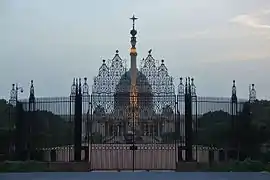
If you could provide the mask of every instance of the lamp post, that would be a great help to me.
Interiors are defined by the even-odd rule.
[[[23,93],[23,88],[16,83],[17,84],[12,84],[12,88],[10,94],[10,103],[14,106],[16,106],[18,101],[18,97],[19,93]],[[14,152],[15,150],[16,143],[13,138],[15,138],[13,134],[12,137],[13,135],[11,142],[10,140],[9,151],[10,154]],[[13,126],[10,121],[10,128],[9,130],[11,135],[15,131],[17,127],[16,126],[16,122]],[[11,118],[11,112],[9,108],[9,121]]]

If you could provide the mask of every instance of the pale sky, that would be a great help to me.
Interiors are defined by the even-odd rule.
[[[122,59],[129,59],[130,37],[129,32],[133,23],[128,19],[134,14],[140,19],[135,23],[138,31],[137,45],[138,53],[138,64],[141,59],[146,57],[149,49],[153,49],[152,54],[156,60],[164,59],[170,73],[175,79],[177,85],[180,76],[189,76],[194,77],[197,88],[197,95],[202,96],[231,96],[232,79],[236,80],[238,98],[248,98],[248,86],[253,82],[256,86],[258,99],[270,98],[270,84],[269,80],[270,74],[270,0],[264,0],[138,0],[22,0],[0,0],[0,98],[8,98],[11,84],[17,82],[27,90],[21,97],[28,97],[30,80],[34,80],[36,96],[68,96],[73,77],[88,77],[91,86],[94,78],[97,73],[103,59],[112,59],[117,48]]]

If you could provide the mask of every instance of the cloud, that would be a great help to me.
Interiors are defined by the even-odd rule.
[[[263,17],[269,14],[270,14],[270,10],[264,10],[260,12],[255,14],[242,14],[235,17],[229,20],[229,22],[240,24],[242,25],[256,29],[269,29],[270,31],[270,24],[267,24],[263,22]]]

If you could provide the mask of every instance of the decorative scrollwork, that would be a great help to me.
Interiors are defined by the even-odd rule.
[[[183,96],[184,96],[185,92],[185,87],[183,83],[183,79],[184,78],[180,77],[180,82],[178,86],[178,95]]]
[[[10,92],[10,101],[9,99],[10,104],[15,105],[16,105],[16,100],[17,96],[15,84],[12,84],[12,88]]]
[[[114,57],[111,61],[110,66],[107,65],[105,60],[103,60],[103,63],[99,69],[99,73],[98,74],[94,79],[94,84],[92,88],[92,92],[95,94],[112,94],[115,92],[115,88],[122,76],[125,72],[125,68],[123,64],[123,61],[119,55],[119,51],[117,49]]]
[[[256,97],[256,93],[255,86],[256,85],[252,84],[249,90],[249,99],[250,103],[251,103],[255,102],[257,98]]]
[[[152,55],[152,50],[149,50],[147,57],[142,60],[142,66],[137,74],[137,85],[136,89],[139,94],[137,95],[141,97],[138,99],[140,106],[146,106],[145,103],[147,101],[151,101],[152,105],[147,104],[155,109],[149,111],[161,112],[163,107],[168,106],[173,106],[175,102],[175,98],[171,98],[175,95],[175,87],[173,83],[173,78],[169,75],[168,70],[163,59],[159,67],[156,62]],[[130,71],[127,71],[123,64],[123,61],[119,55],[119,51],[116,49],[116,53],[110,64],[106,64],[105,59],[99,69],[99,73],[94,79],[94,84],[92,88],[93,98],[93,103],[103,107],[110,112],[114,111],[112,107],[116,108],[117,99],[125,99],[126,103],[129,103],[129,96],[131,88],[131,76]],[[104,96],[114,98],[115,100],[112,99],[108,102],[112,103],[110,105],[102,103]],[[105,106],[109,106],[111,109],[105,108]],[[128,98],[124,98],[125,95]]]
[[[233,80],[232,93],[232,95],[236,95],[236,89],[235,80]]]
[[[34,85],[33,80],[31,80],[30,91],[30,97],[33,96],[34,98]]]
[[[82,87],[83,91],[82,89],[83,93],[82,91],[83,95],[89,95],[89,87],[87,82],[87,78],[85,76],[84,80],[83,89]]]
[[[71,92],[70,96],[73,97],[75,97],[76,93],[76,86],[75,79],[74,77],[73,82],[71,88]]]
[[[194,83],[194,78],[191,78],[191,96],[194,97],[196,96],[196,87]]]
[[[235,82],[235,80],[233,80],[232,91],[231,101],[234,103],[238,102],[237,101],[237,97],[236,93],[237,93]]]

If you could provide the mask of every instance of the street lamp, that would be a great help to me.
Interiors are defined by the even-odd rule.
[[[18,101],[18,95],[19,93],[23,93],[23,89],[20,85],[19,87],[17,82],[16,84],[12,84],[12,88],[10,96],[10,103],[14,106],[16,106]],[[11,140],[9,146],[9,154],[13,154],[11,153],[15,151],[15,144],[14,140]],[[16,126],[16,122],[13,126],[10,121],[9,123],[10,123],[9,127],[10,126],[9,130],[10,132],[8,133],[12,134],[15,131],[17,127]],[[9,108],[9,121],[11,118],[11,112]],[[14,138],[13,136],[12,139]]]

